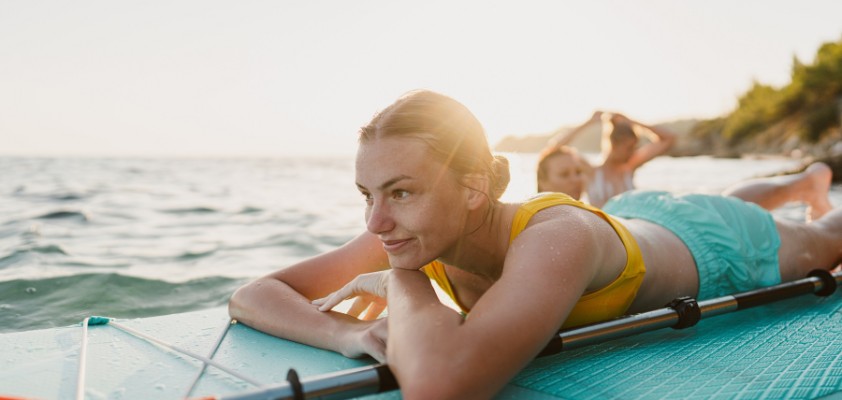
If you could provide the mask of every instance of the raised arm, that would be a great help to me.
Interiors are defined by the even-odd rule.
[[[593,279],[597,264],[604,261],[596,246],[597,241],[586,231],[579,230],[580,225],[575,222],[561,228],[556,224],[534,225],[522,232],[509,248],[502,276],[478,301],[467,318],[463,319],[438,302],[427,278],[418,271],[392,270],[388,291],[390,309],[387,359],[401,386],[404,399],[441,399],[490,398],[539,353],[558,330],[573,307]]]
[[[632,156],[629,161],[630,166],[635,169],[658,156],[666,153],[674,144],[676,140],[676,136],[672,133],[666,130],[644,124],[634,120],[629,119],[630,123],[638,129],[635,129],[637,134],[646,136],[650,142],[645,145],[638,148]]]
[[[321,312],[310,302],[337,290],[360,274],[389,268],[387,257],[377,236],[365,232],[341,247],[291,266],[246,284],[235,292],[229,303],[229,315],[239,321],[266,333],[314,346],[329,349],[354,358],[368,353],[382,362],[385,357],[385,321],[364,321],[341,312]]]
[[[593,123],[601,121],[602,111],[596,111],[588,120],[569,131],[562,133],[560,132],[551,137],[548,141],[546,147],[558,147],[567,145],[577,137],[589,126]]]

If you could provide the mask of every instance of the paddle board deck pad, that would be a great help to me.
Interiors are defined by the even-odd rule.
[[[828,297],[804,296],[706,319],[684,330],[664,329],[617,339],[537,359],[505,386],[498,399],[582,399],[685,398],[689,399],[782,398],[794,399],[839,398],[842,387],[842,290]],[[202,366],[201,362],[107,325],[89,326],[86,356],[85,399],[183,399]],[[12,333],[0,334],[0,396],[45,399],[75,398],[83,328],[76,326]],[[293,367],[301,378],[376,364],[372,359],[350,359],[337,354],[273,337],[235,323],[225,336],[212,360],[260,383],[271,385],[287,382],[287,371]],[[117,320],[123,325],[195,353],[208,356],[229,321],[225,307],[208,310],[150,318]],[[211,366],[203,373],[190,397],[224,396],[255,390],[254,386]],[[399,391],[365,396],[369,399],[400,399]]]

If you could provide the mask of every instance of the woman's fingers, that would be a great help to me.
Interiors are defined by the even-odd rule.
[[[365,297],[357,297],[352,304],[347,313],[349,315],[356,317],[358,317],[368,308],[371,301]]]
[[[380,363],[386,363],[386,361],[385,346],[380,346],[382,347],[379,347],[373,351],[371,351],[369,355],[371,356]]]
[[[377,299],[369,302],[365,315],[360,319],[368,321],[372,320],[377,319],[380,315],[386,308],[387,304],[381,299]]]
[[[375,302],[381,304],[367,313],[365,319],[372,313],[380,314],[385,308],[385,302],[386,288],[388,280],[388,271],[380,271],[382,272],[359,275],[340,289],[323,298],[313,300],[311,304],[316,305],[320,311],[328,311],[332,309],[344,300],[355,297],[357,298],[349,310],[348,314],[356,317],[360,315]]]
[[[349,290],[347,285],[337,291],[332,293],[326,297],[312,301],[311,304],[317,305],[320,311],[328,311],[340,303],[344,300],[350,295]]]

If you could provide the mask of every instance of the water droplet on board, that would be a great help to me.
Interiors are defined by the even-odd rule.
[[[30,293],[34,293],[38,290],[34,287],[29,287],[25,289],[26,292],[32,294]]]

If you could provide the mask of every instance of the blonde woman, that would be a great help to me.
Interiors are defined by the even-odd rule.
[[[614,199],[602,211],[557,193],[542,194],[518,204],[498,201],[509,180],[506,160],[491,154],[481,125],[466,107],[445,95],[417,90],[401,97],[360,130],[355,177],[364,210],[367,230],[341,247],[294,264],[243,286],[232,297],[229,307],[231,317],[267,333],[356,357],[369,355],[390,365],[405,399],[449,399],[490,398],[536,355],[561,327],[575,326],[660,307],[678,296],[689,295],[702,299],[800,278],[813,268],[833,269],[842,255],[842,212],[835,209],[810,225],[776,220],[762,208],[730,197],[700,195],[676,197],[660,192],[628,193]],[[431,278],[452,296],[467,317],[439,302]],[[331,310],[343,299],[356,299],[347,314]],[[386,305],[389,317],[375,319]]]

